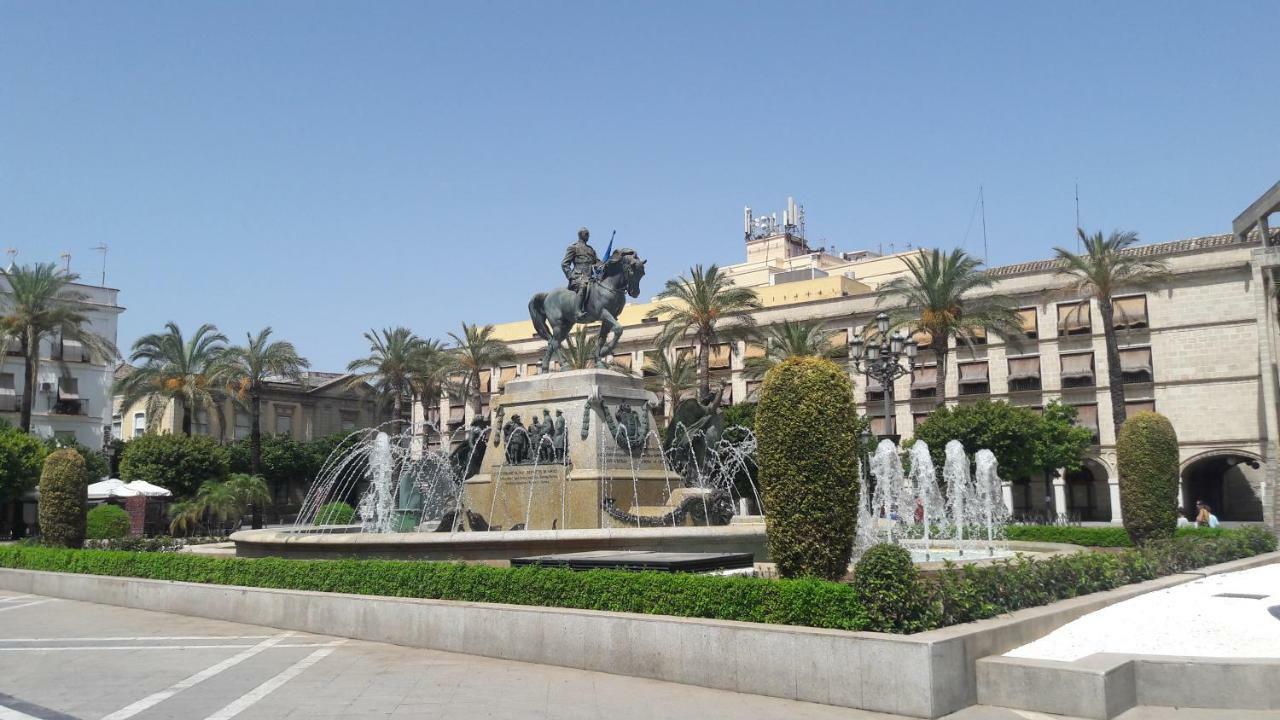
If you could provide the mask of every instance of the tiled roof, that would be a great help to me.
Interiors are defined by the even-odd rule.
[[[1227,234],[1205,236],[1155,244],[1136,246],[1124,252],[1145,257],[1172,255],[1186,252],[1206,250],[1234,245],[1245,246],[1259,244],[1258,235],[1256,229],[1241,241],[1233,235]],[[1054,270],[1062,263],[1056,259],[1046,259],[990,268],[988,274],[998,277],[1002,277]],[[1280,228],[1272,232],[1273,237],[1280,238]]]

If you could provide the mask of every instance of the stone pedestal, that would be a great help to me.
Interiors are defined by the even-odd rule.
[[[493,400],[493,428],[480,472],[464,483],[464,507],[483,517],[490,526],[507,530],[523,525],[526,530],[597,528],[629,525],[606,512],[609,506],[618,514],[630,514],[633,509],[665,505],[672,491],[682,486],[681,478],[665,469],[652,415],[646,404],[648,395],[640,378],[609,370],[592,369],[545,374],[508,381],[501,395]],[[519,415],[526,430],[534,417],[543,418],[545,409],[554,421],[558,410],[566,422],[567,450],[562,457],[519,463],[509,463],[501,426]],[[649,436],[632,450],[617,442],[603,413],[613,417],[624,402],[639,414],[639,423]],[[598,398],[598,403],[588,407],[590,398]]]

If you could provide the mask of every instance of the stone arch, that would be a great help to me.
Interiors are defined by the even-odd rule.
[[[1070,519],[1087,522],[1109,522],[1112,518],[1110,483],[1110,469],[1103,460],[1095,458],[1085,458],[1080,469],[1066,474],[1064,478],[1066,501],[1066,513]]]
[[[1182,512],[1189,518],[1195,518],[1195,501],[1201,500],[1208,504],[1215,515],[1222,521],[1263,522],[1263,505],[1260,493],[1260,485],[1265,476],[1263,459],[1255,452],[1232,449],[1214,449],[1196,455],[1184,461],[1180,468],[1180,484],[1182,499]]]

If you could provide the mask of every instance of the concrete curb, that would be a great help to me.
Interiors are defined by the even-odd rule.
[[[933,719],[976,703],[978,698],[977,662],[1036,639],[1079,616],[1121,600],[1217,572],[1280,561],[1280,552],[1265,556],[1077,598],[984,621],[909,636],[608,612],[253,588],[22,570],[0,569],[0,587],[14,591],[373,641],[583,669]]]

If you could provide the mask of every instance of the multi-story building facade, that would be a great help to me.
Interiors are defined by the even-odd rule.
[[[1173,278],[1157,290],[1122,288],[1115,300],[1126,401],[1130,410],[1153,409],[1169,417],[1180,437],[1183,508],[1199,499],[1208,502],[1222,520],[1277,522],[1276,322],[1273,272],[1280,264],[1280,234],[1267,231],[1264,219],[1231,235],[1210,236],[1142,246],[1134,251],[1166,261]],[[1020,309],[1024,333],[1016,338],[989,337],[975,344],[950,347],[944,403],[953,404],[989,398],[1038,409],[1055,400],[1077,407],[1078,423],[1093,430],[1096,439],[1081,471],[1006,480],[1005,499],[1015,513],[1062,515],[1086,521],[1119,522],[1121,517],[1105,345],[1096,300],[1082,299],[1053,259],[990,268],[996,283],[991,292],[1012,298]],[[810,249],[804,239],[802,212],[790,203],[782,224],[753,218],[748,210],[744,230],[746,262],[724,268],[738,285],[755,288],[764,307],[754,315],[761,327],[789,320],[822,320],[835,343],[844,343],[890,304],[883,303],[876,288],[905,272],[905,260],[921,250],[883,255],[867,251],[838,253]],[[908,436],[935,406],[936,356],[920,336],[922,348],[915,371],[890,387],[891,414],[884,418],[884,389],[853,373],[856,399],[878,433]],[[497,325],[495,333],[514,348],[519,362],[485,374],[482,413],[507,379],[536,373],[544,346],[527,320]],[[712,384],[723,384],[726,403],[754,400],[759,386],[744,371],[745,359],[764,350],[740,341],[710,348]],[[626,331],[614,360],[632,372],[642,373],[662,320],[645,318],[653,303],[634,303],[620,314]],[[425,414],[455,427],[468,420],[462,401],[446,399]],[[692,341],[667,351],[695,353]]]
[[[116,359],[93,356],[82,344],[55,334],[41,342],[39,368],[32,409],[32,432],[44,438],[55,437],[76,442],[91,449],[101,449],[110,418],[112,378]],[[118,304],[118,289],[75,283],[71,289],[86,296],[80,307],[89,321],[86,329],[116,344],[118,317],[125,309]],[[23,355],[17,340],[10,340],[0,360],[0,418],[16,425],[19,421],[24,388],[25,365]],[[8,294],[10,287],[6,277],[0,273],[0,295]]]
[[[362,383],[351,386],[351,374],[316,372],[303,373],[301,384],[281,377],[265,382],[261,405],[260,425],[262,433],[287,435],[299,441],[306,441],[341,432],[349,432],[376,424],[376,410],[370,388]],[[126,441],[147,432],[180,433],[182,424],[182,407],[178,402],[166,402],[161,417],[149,423],[146,400],[136,402],[127,408],[122,407],[124,398],[117,395],[113,399],[112,435]],[[223,443],[249,437],[252,418],[246,408],[226,397],[215,411],[198,410],[192,419],[192,433],[210,436]],[[117,376],[125,375],[133,369],[127,364],[116,369]]]

